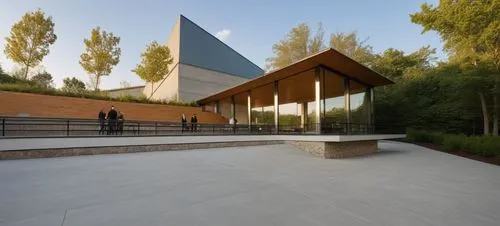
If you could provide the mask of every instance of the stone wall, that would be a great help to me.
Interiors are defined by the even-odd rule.
[[[166,151],[196,149],[218,148],[227,147],[253,146],[258,145],[262,145],[281,144],[285,142],[281,141],[240,141],[238,142],[222,142],[200,143],[176,144],[145,145],[127,146],[101,147],[70,148],[50,149],[25,150],[17,151],[0,151],[0,160],[28,159],[33,158],[65,157],[69,156],[90,155],[107,154],[132,153],[141,152]]]
[[[377,152],[377,140],[369,140],[367,141],[361,141],[339,142],[320,142],[298,141],[291,141],[290,143],[296,146],[300,149],[312,154],[316,156],[328,159],[345,158],[360,156],[371,154]]]

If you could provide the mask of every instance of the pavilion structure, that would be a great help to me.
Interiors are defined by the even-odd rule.
[[[361,134],[373,134],[375,122],[373,102],[374,98],[374,87],[394,84],[391,80],[331,48],[303,59],[290,65],[201,99],[197,103],[203,106],[205,110],[217,113],[229,119],[235,118],[239,127],[246,125],[251,132],[265,128],[271,129],[272,133],[281,134],[299,133],[304,134],[334,134],[338,135]]]

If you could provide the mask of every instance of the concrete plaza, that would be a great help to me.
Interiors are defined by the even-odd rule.
[[[414,145],[387,141],[380,141],[379,146],[381,152],[369,156],[347,159],[323,159],[312,156],[290,145],[276,145],[163,152],[69,157],[63,158],[0,161],[0,225],[24,225],[49,226],[60,225],[66,211],[64,226],[112,225],[129,226],[136,225],[287,225],[436,225],[465,226],[500,225],[500,167],[422,148]]]

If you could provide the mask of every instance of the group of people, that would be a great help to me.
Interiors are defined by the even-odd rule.
[[[198,120],[196,114],[193,114],[191,117],[190,124],[190,128],[188,128],[187,120],[184,114],[182,114],[181,120],[182,128],[182,132],[191,130],[191,132],[197,132],[198,126]]]
[[[124,119],[124,115],[123,113],[116,110],[114,106],[113,105],[107,114],[106,114],[102,108],[98,115],[98,116],[100,127],[99,134],[105,134],[105,133],[109,135],[118,134],[123,134]],[[107,123],[107,130],[106,127],[106,121]]]

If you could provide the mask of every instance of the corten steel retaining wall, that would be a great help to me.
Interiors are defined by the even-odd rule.
[[[24,93],[0,91],[0,116],[19,116],[19,114],[26,115],[30,117],[70,118],[97,119],[98,112],[104,108],[106,113],[113,104],[119,111],[124,113],[126,120],[163,121],[179,122],[182,114],[185,114],[188,120],[192,114],[197,114],[199,123],[211,123],[216,124],[223,123],[227,123],[228,119],[211,112],[203,112],[200,107],[172,106],[166,105],[150,104],[132,103],[89,99]]]

